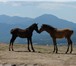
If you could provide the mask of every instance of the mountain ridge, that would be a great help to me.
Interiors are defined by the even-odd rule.
[[[76,35],[76,23],[71,22],[57,17],[53,15],[48,14],[44,14],[35,18],[24,17],[16,16],[11,16],[13,17],[6,15],[0,15],[0,38],[1,36],[0,41],[1,42],[9,43],[11,36],[10,31],[12,28],[16,28],[16,27],[24,29],[28,27],[34,23],[38,23],[38,27],[40,28],[42,24],[48,24],[58,29],[70,28],[70,29],[74,30],[74,33],[72,38],[75,43]],[[50,38],[48,34],[44,32],[40,34],[37,34],[35,31],[33,34],[33,39],[34,43],[42,43],[42,41],[44,45],[45,44],[49,43],[50,45],[50,41],[52,44],[52,40],[49,40],[49,38]],[[16,41],[16,43],[25,43],[25,41],[22,41],[24,40],[18,38]],[[62,42],[65,42],[63,39]],[[45,41],[46,39],[47,41],[48,42]],[[44,38],[45,37],[47,38]]]

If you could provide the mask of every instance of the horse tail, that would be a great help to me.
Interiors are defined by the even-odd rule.
[[[72,29],[69,34],[71,36],[74,32]]]
[[[71,30],[71,34],[75,33],[73,32],[75,31]]]
[[[10,32],[12,35],[14,31],[12,28]]]

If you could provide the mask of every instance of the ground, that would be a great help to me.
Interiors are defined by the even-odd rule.
[[[46,46],[38,45],[34,45],[34,50],[35,48],[36,52],[28,52],[27,47],[27,43],[26,45],[18,44],[14,44],[14,51],[9,51],[8,48],[9,45],[7,44],[0,43],[0,63],[1,65],[0,66],[4,65],[5,66],[12,66],[10,65],[14,66],[16,65],[17,66],[76,66],[76,46],[72,46],[75,48],[73,48],[73,52],[74,53],[70,54],[71,53],[65,54],[66,49],[67,51],[67,46],[58,46],[59,51],[58,54],[56,54],[52,52],[53,50],[53,46]],[[13,65],[14,63],[15,65]]]

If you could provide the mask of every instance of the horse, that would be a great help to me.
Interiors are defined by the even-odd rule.
[[[39,33],[37,24],[35,23],[33,24],[27,28],[26,29],[22,29],[18,28],[11,29],[10,33],[12,34],[12,37],[10,41],[9,47],[9,51],[12,51],[10,50],[14,51],[13,46],[13,44],[16,38],[18,37],[23,38],[27,38],[28,46],[28,51],[31,52],[31,51],[29,47],[29,43],[31,43],[31,48],[34,53],[35,51],[32,44],[32,37],[34,29],[37,33]],[[10,49],[11,48],[13,49]]]
[[[71,35],[72,35],[74,31],[70,29],[66,29],[58,30],[58,29],[46,24],[42,24],[41,28],[39,30],[40,33],[44,31],[48,32],[52,38],[54,46],[53,54],[54,52],[57,53],[58,53],[57,43],[56,40],[57,38],[61,39],[62,38],[66,38],[68,43],[68,47],[66,53],[69,51],[69,47],[71,46],[71,51],[70,52],[71,54],[73,50],[72,45]]]

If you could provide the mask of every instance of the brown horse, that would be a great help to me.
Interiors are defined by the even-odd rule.
[[[69,47],[71,44],[71,49],[70,53],[72,53],[73,47],[72,49],[72,44],[71,35],[73,34],[73,30],[67,29],[62,30],[58,30],[55,28],[49,25],[43,24],[40,29],[40,31],[39,29],[40,33],[43,31],[45,31],[49,33],[52,38],[54,45],[54,51],[53,52],[57,51],[55,52],[57,53],[58,52],[57,43],[56,42],[56,38],[64,38],[65,37],[66,38],[68,43],[68,47],[66,53],[69,51]]]
[[[13,44],[16,38],[18,37],[23,38],[27,38],[28,43],[28,47],[29,53],[31,51],[29,47],[29,41],[31,43],[31,47],[34,53],[35,51],[32,44],[32,35],[34,30],[39,33],[37,24],[35,23],[33,24],[29,27],[25,29],[15,28],[11,30],[12,37],[10,41],[9,48],[9,52],[11,47],[13,52],[14,51],[13,46]]]

